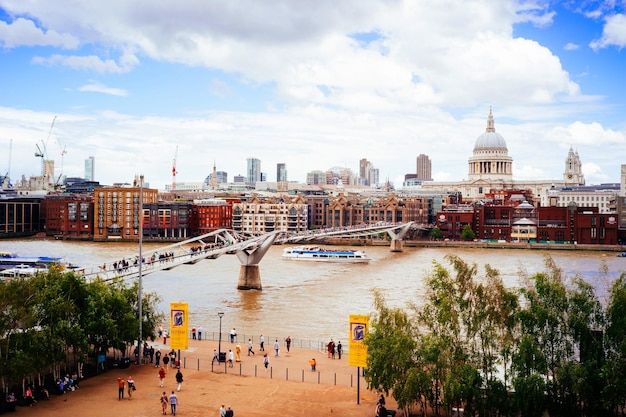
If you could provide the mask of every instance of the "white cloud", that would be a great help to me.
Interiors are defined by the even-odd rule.
[[[601,146],[622,145],[626,144],[626,133],[605,128],[597,122],[587,123],[577,121],[566,126],[553,128],[549,135],[555,136],[560,143],[569,143],[573,145],[590,145]]]
[[[65,66],[77,70],[88,70],[100,73],[124,73],[130,71],[137,61],[130,59],[126,55],[121,61],[121,65],[110,59],[103,60],[99,57],[94,55],[86,56],[62,55],[56,54],[46,58],[37,56],[32,58],[31,62],[35,64],[51,66]]]
[[[562,165],[571,143],[581,147],[581,159],[602,166],[613,164],[597,156],[609,146],[616,147],[609,155],[626,154],[623,132],[595,123],[570,122],[579,115],[597,110],[601,98],[583,94],[555,53],[537,41],[513,36],[513,26],[522,21],[545,27],[557,18],[544,1],[487,0],[445,1],[362,0],[299,2],[280,0],[267,3],[250,0],[231,2],[184,0],[148,3],[138,0],[109,0],[105,2],[75,2],[70,9],[63,0],[34,1],[0,0],[11,16],[31,16],[35,23],[13,21],[11,30],[55,40],[50,46],[82,48],[68,56],[57,50],[37,51],[32,63],[103,74],[103,83],[81,80],[72,85],[84,84],[79,90],[126,96],[127,90],[110,87],[129,80],[123,77],[143,63],[143,73],[170,84],[173,92],[184,69],[213,69],[193,87],[229,103],[228,112],[219,107],[219,99],[203,105],[189,117],[174,118],[164,114],[145,117],[116,109],[87,114],[89,108],[104,108],[86,101],[101,94],[81,95],[84,101],[71,104],[76,111],[59,115],[57,127],[72,156],[65,159],[66,173],[82,176],[82,159],[95,154],[99,179],[108,183],[130,179],[139,171],[158,187],[168,182],[175,145],[179,145],[178,179],[199,182],[212,170],[213,160],[231,175],[245,174],[245,157],[254,156],[262,159],[264,172],[272,173],[272,164],[286,161],[290,180],[304,180],[307,171],[339,165],[356,169],[359,158],[371,159],[383,178],[396,178],[415,170],[415,156],[421,152],[431,156],[435,180],[459,180],[467,176],[467,163],[476,137],[484,131],[489,105],[493,103],[497,129],[505,136],[519,179],[562,178]],[[25,162],[19,169],[28,174],[32,173],[32,147],[48,131],[50,115],[0,109],[0,137],[12,137],[29,144],[18,148]],[[269,89],[265,112],[237,111],[234,103],[260,86]],[[128,99],[142,100],[139,84]],[[3,33],[0,26],[0,39],[18,45]],[[28,41],[20,45],[44,45]],[[364,34],[377,34],[363,41]],[[570,42],[565,49],[578,47]]]
[[[579,49],[579,45],[572,43],[568,43],[564,46],[564,50],[568,51],[572,51],[577,50]]]
[[[65,49],[73,49],[79,46],[79,41],[75,36],[67,34],[62,34],[54,30],[49,30],[45,31],[36,26],[33,21],[23,18],[18,18],[10,23],[0,21],[0,45],[5,48],[15,48],[21,46],[50,46],[59,47]]]
[[[87,92],[95,92],[117,96],[124,97],[128,95],[127,91],[123,89],[108,87],[100,83],[92,81],[88,84],[82,86],[78,88],[78,91]]]
[[[591,48],[597,50],[611,46],[615,46],[620,49],[626,46],[626,15],[622,14],[616,14],[606,18],[605,24],[601,38],[595,40],[590,43]]]

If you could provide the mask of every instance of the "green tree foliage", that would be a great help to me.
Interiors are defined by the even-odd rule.
[[[470,225],[465,225],[462,230],[460,237],[463,240],[472,240],[476,237]]]
[[[602,397],[605,407],[616,415],[619,411],[624,416],[624,404],[626,404],[626,274],[622,274],[613,284],[611,288],[611,295],[606,315],[607,320],[606,333],[606,349],[605,347],[606,360],[601,377],[605,384],[602,393]]]
[[[464,408],[465,416],[542,416],[547,410],[551,416],[593,416],[624,415],[626,398],[626,275],[622,275],[613,285],[606,309],[595,295],[593,287],[579,277],[564,278],[552,259],[546,256],[546,270],[524,279],[520,290],[506,289],[497,271],[485,264],[484,275],[480,277],[477,266],[468,264],[456,256],[448,255],[449,269],[434,261],[432,271],[424,279],[424,295],[404,309],[389,308],[379,292],[375,293],[375,311],[371,331],[366,340],[368,348],[368,382],[372,388],[391,393],[407,412],[414,408],[426,413],[428,407],[437,414],[441,405],[446,415],[451,415],[454,408]]]
[[[372,331],[368,332],[365,342],[369,349],[370,354],[368,360],[366,380],[370,386],[387,394],[392,390],[400,408],[409,407],[415,400],[415,393],[412,389],[416,382],[414,378],[404,388],[408,376],[415,364],[414,354],[416,347],[416,343],[411,323],[406,312],[397,308],[390,308],[386,305],[381,292],[375,291],[374,296],[377,313],[372,322]]]
[[[443,238],[443,234],[440,228],[435,226],[436,227],[433,227],[430,233],[430,238],[433,240],[439,240]]]
[[[138,311],[138,284],[126,285],[121,279],[106,283],[101,281],[87,282],[81,275],[52,268],[47,272],[30,277],[0,282],[0,335],[0,372],[4,384],[18,383],[23,379],[67,361],[71,355],[73,360],[82,362],[100,352],[113,348],[123,351],[137,339],[139,330]],[[157,295],[149,293],[143,296],[143,325],[146,330],[143,335],[151,335],[162,317],[155,308],[159,300]]]

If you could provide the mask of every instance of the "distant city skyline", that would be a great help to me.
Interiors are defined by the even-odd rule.
[[[512,169],[515,179],[561,179],[563,160],[570,146],[579,153],[587,184],[618,182],[626,148],[626,58],[626,16],[622,2],[546,2],[469,0],[443,3],[415,1],[317,2],[303,14],[300,4],[283,0],[251,7],[247,2],[226,5],[219,2],[144,3],[138,0],[112,0],[104,7],[91,1],[69,9],[62,0],[0,1],[0,63],[5,81],[0,87],[0,174],[9,173],[14,183],[23,176],[41,175],[40,151],[55,162],[56,176],[83,177],[85,160],[93,155],[97,164],[96,180],[106,184],[131,181],[140,172],[156,189],[172,183],[172,159],[177,158],[177,182],[203,181],[216,168],[238,179],[247,174],[246,158],[252,155],[262,161],[268,179],[273,179],[277,163],[289,167],[288,181],[305,182],[308,173],[340,165],[358,173],[361,158],[373,162],[381,183],[389,180],[400,187],[406,173],[414,173],[417,155],[429,155],[434,181],[460,181],[467,178],[467,160],[491,106],[514,161]]]

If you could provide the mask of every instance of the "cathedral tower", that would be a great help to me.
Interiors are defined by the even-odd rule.
[[[582,172],[582,164],[579,157],[578,152],[574,152],[573,147],[572,149],[571,145],[565,163],[565,170],[563,176],[564,182],[568,185],[585,185],[585,181],[584,176]]]

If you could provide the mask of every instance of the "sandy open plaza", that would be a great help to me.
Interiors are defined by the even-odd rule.
[[[263,417],[268,416],[314,416],[373,417],[378,393],[367,390],[365,381],[361,379],[359,401],[357,405],[356,367],[349,367],[346,355],[340,359],[328,359],[326,352],[293,347],[288,354],[281,343],[280,357],[274,358],[273,341],[266,342],[265,351],[271,361],[266,372],[263,364],[263,352],[259,352],[258,344],[254,345],[255,355],[247,356],[247,343],[241,342],[241,362],[235,362],[232,369],[221,364],[211,371],[211,361],[218,342],[190,340],[189,350],[181,352],[184,380],[180,393],[176,391],[175,369],[168,367],[163,389],[159,387],[158,369],[152,364],[132,365],[125,369],[114,369],[80,381],[80,388],[73,392],[57,395],[52,394],[50,400],[43,400],[31,407],[17,407],[17,413],[22,415],[43,416],[90,416],[94,417],[131,416],[153,416],[162,414],[159,399],[164,390],[168,395],[174,390],[179,401],[177,416],[219,416],[219,409],[222,404],[233,409],[235,416]],[[137,389],[130,400],[126,391],[124,400],[118,400],[118,376],[126,379],[130,374],[134,378]],[[222,351],[235,350],[236,345],[222,339]],[[169,346],[158,343],[152,343],[165,356],[170,350]],[[317,361],[317,372],[312,372],[308,361],[314,357]],[[396,408],[391,397],[386,399],[390,409]]]

